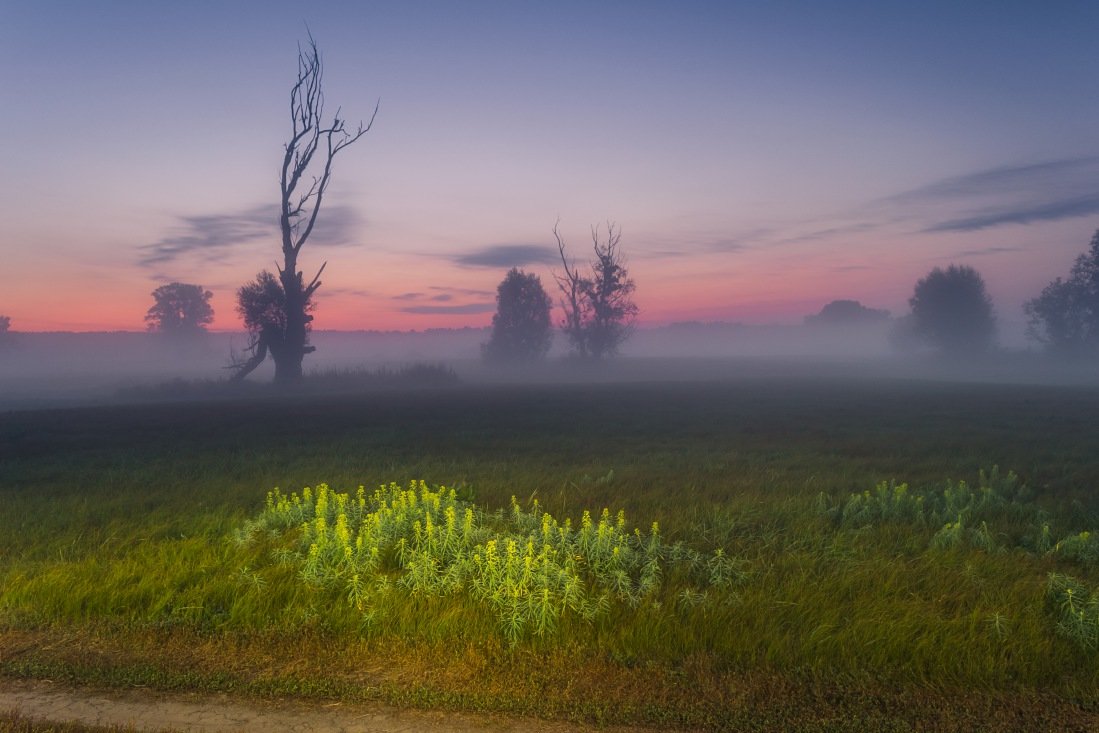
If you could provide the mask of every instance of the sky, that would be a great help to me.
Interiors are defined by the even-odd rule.
[[[154,288],[177,280],[212,290],[216,330],[239,329],[234,291],[278,259],[278,167],[290,130],[288,104],[299,44],[311,33],[323,54],[326,110],[356,122],[379,110],[371,132],[339,155],[317,229],[300,256],[307,280],[326,261],[315,328],[399,330],[485,326],[491,322],[496,287],[511,266],[535,273],[556,300],[554,273],[561,270],[552,230],[557,222],[571,258],[582,263],[591,252],[591,227],[617,223],[643,326],[688,321],[795,323],[837,298],[904,315],[914,284],[934,267],[967,264],[981,272],[1005,329],[1022,322],[1021,304],[1068,270],[1099,227],[1099,2],[920,2],[809,0],[802,2],[311,2],[0,2],[0,216],[3,222],[0,310],[19,331],[141,330]]]

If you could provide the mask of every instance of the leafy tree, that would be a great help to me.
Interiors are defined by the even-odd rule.
[[[806,316],[804,320],[807,326],[842,326],[865,325],[876,323],[883,323],[889,319],[889,311],[865,307],[857,300],[834,300],[824,306],[818,314]]]
[[[546,293],[538,276],[512,268],[497,288],[497,311],[493,318],[491,338],[482,348],[484,358],[489,361],[527,363],[544,358],[552,343],[553,336],[550,316],[551,300]]]
[[[1089,249],[1077,258],[1067,280],[1057,278],[1043,289],[1040,295],[1023,306],[1028,318],[1028,334],[1045,344],[1050,351],[1064,356],[1077,356],[1092,353],[1099,349],[1099,230],[1090,241]]]
[[[207,325],[213,322],[214,311],[209,302],[213,294],[199,285],[174,282],[160,287],[153,291],[154,305],[150,307],[145,317],[148,330],[171,336],[190,336],[204,333]]]
[[[337,154],[358,140],[371,129],[378,107],[367,124],[360,123],[354,131],[348,129],[338,110],[329,123],[324,121],[324,96],[322,90],[323,64],[316,44],[310,35],[308,44],[298,53],[298,75],[290,94],[291,136],[285,147],[280,174],[280,209],[279,222],[282,239],[282,263],[277,270],[282,295],[276,298],[261,274],[257,281],[244,286],[237,295],[243,304],[243,292],[259,285],[258,291],[272,297],[265,303],[265,309],[280,307],[279,329],[263,328],[253,332],[252,358],[234,362],[235,378],[242,378],[256,368],[269,350],[275,363],[275,381],[279,383],[298,383],[303,377],[302,364],[305,355],[316,350],[307,343],[312,317],[308,314],[313,295],[321,284],[320,278],[326,262],[307,285],[297,264],[301,250],[313,231],[331,178],[333,162]],[[280,334],[279,341],[264,341],[276,333]]]
[[[582,275],[567,258],[564,242],[555,224],[554,231],[565,273],[556,277],[563,299],[564,319],[561,326],[576,356],[587,359],[598,359],[615,355],[621,345],[632,332],[638,308],[631,298],[636,286],[629,277],[619,246],[622,232],[612,223],[608,223],[606,240],[600,240],[598,227],[592,227],[593,253],[590,275]]]
[[[946,353],[958,355],[985,352],[991,347],[995,333],[995,322],[991,300],[987,293],[983,279],[977,271],[968,266],[950,265],[946,270],[937,267],[917,283],[909,302],[912,309],[912,323],[915,335]]]
[[[234,369],[233,380],[241,379],[261,364],[270,352],[277,368],[280,358],[284,358],[286,349],[297,349],[296,341],[292,343],[287,338],[288,326],[286,295],[281,280],[265,269],[259,273],[256,278],[239,289],[237,295],[237,310],[251,336],[251,341],[247,351],[251,352],[251,356],[245,360],[234,355],[230,368]],[[313,302],[310,296],[305,305],[306,352],[311,352],[314,347],[308,345],[308,333],[311,329]]]

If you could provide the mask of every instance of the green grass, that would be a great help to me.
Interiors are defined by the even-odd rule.
[[[297,694],[515,712],[596,721],[732,727],[758,719],[825,730],[828,716],[886,710],[895,724],[922,716],[928,697],[970,708],[1014,710],[1032,722],[1055,712],[1067,721],[1099,706],[1099,661],[1086,624],[1073,631],[1061,615],[1072,587],[1088,622],[1099,578],[1092,531],[1099,529],[1098,391],[1083,389],[866,381],[774,381],[756,379],[715,383],[480,387],[246,401],[7,413],[0,424],[0,673],[258,694]],[[413,518],[378,548],[378,563],[343,563],[366,518],[381,505],[348,514],[358,491],[415,479],[454,488],[454,527],[473,517],[468,543],[431,554],[401,553],[417,538]],[[518,628],[512,620],[518,600],[488,583],[475,565],[492,539],[504,563],[508,540],[515,542],[516,562],[551,554],[560,583],[544,586],[541,621],[529,583]],[[602,507],[627,562],[620,577],[577,544],[587,509],[597,529]],[[347,493],[343,531],[330,494],[323,529],[329,561],[310,564],[319,484]],[[271,511],[311,486],[312,513],[279,522]],[[569,522],[567,542],[536,544],[545,513],[557,533]],[[736,582],[711,583],[708,573],[718,548]],[[586,604],[567,605],[566,578],[577,577]],[[978,471],[998,464],[994,501]],[[924,727],[965,730],[948,715]],[[447,511],[441,503],[432,526],[445,531]],[[799,700],[775,701],[768,689],[784,689]],[[660,550],[645,554],[657,521]],[[265,510],[264,496],[276,486],[283,490]],[[942,532],[961,520],[954,543]]]

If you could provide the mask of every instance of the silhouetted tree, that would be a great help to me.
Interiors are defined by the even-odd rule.
[[[557,242],[565,274],[555,276],[563,296],[562,305],[564,316],[561,327],[569,341],[575,355],[587,359],[598,359],[616,354],[620,346],[631,334],[638,309],[631,298],[636,286],[629,276],[619,247],[621,232],[613,223],[607,222],[607,238],[601,241],[597,227],[592,227],[593,253],[590,275],[581,275],[574,265],[569,263],[565,250],[565,244],[555,224],[553,232]]]
[[[291,137],[285,148],[280,175],[280,210],[279,221],[282,238],[282,264],[277,267],[282,296],[267,303],[270,308],[277,302],[282,311],[279,329],[250,330],[254,337],[249,349],[253,356],[236,364],[236,378],[242,378],[255,369],[269,350],[275,363],[275,382],[291,383],[301,381],[303,357],[316,349],[307,342],[312,316],[308,314],[312,297],[321,284],[320,277],[327,263],[322,264],[308,285],[298,267],[299,254],[314,228],[331,178],[333,162],[338,153],[361,138],[372,126],[378,106],[366,125],[360,123],[354,133],[347,129],[338,109],[330,122],[324,123],[323,66],[315,41],[310,37],[304,49],[299,46],[297,79],[291,89],[289,110],[292,123]],[[257,281],[244,286],[237,297],[243,303],[244,291],[259,285],[263,277],[262,272]],[[260,291],[270,295],[265,280]],[[279,341],[263,341],[274,337],[279,332]]]
[[[0,316],[0,334],[5,334],[9,332],[11,319],[7,316]]]
[[[1058,277],[1044,288],[1040,296],[1026,303],[1023,308],[1029,319],[1028,334],[1046,345],[1051,352],[1066,356],[1081,356],[1099,350],[1099,230],[1090,241],[1089,249],[1077,258],[1066,281]]]
[[[251,354],[247,359],[234,354],[230,366],[234,371],[232,379],[237,380],[242,379],[261,364],[269,352],[277,367],[286,349],[297,347],[288,343],[286,297],[281,280],[265,269],[259,273],[256,278],[239,289],[237,295],[237,309],[250,335],[250,344],[247,350]],[[313,302],[310,296],[303,305],[306,312],[305,330],[306,348],[312,350],[308,345],[308,334],[311,329]]]
[[[553,232],[557,242],[564,269],[564,275],[554,275],[563,296],[561,303],[564,317],[560,325],[575,355],[585,358],[589,356],[586,325],[588,318],[588,305],[584,294],[589,288],[587,279],[581,276],[575,266],[570,264],[565,253],[565,245],[555,224]]]
[[[858,300],[834,300],[824,306],[818,314],[806,316],[804,321],[807,326],[839,326],[862,325],[886,322],[889,318],[889,311],[865,307]]]
[[[481,348],[486,361],[527,363],[543,359],[551,346],[553,336],[550,315],[552,303],[537,275],[525,273],[517,268],[512,268],[497,288],[497,311],[493,318],[490,340]]]
[[[912,309],[912,324],[916,335],[945,353],[958,355],[985,352],[992,344],[995,332],[995,323],[991,300],[986,291],[985,284],[977,270],[967,266],[950,265],[946,270],[937,267],[917,283],[909,302]]]
[[[160,287],[153,291],[154,305],[148,309],[145,319],[148,330],[174,337],[182,337],[193,336],[205,333],[207,325],[213,322],[214,311],[209,302],[213,294],[198,285],[174,282]]]

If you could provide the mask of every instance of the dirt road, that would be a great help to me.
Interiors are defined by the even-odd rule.
[[[144,690],[109,691],[74,688],[45,681],[25,681],[0,678],[0,711],[17,710],[25,716],[61,722],[74,720],[90,724],[111,725],[131,725],[139,729],[184,731],[198,733],[254,733],[276,731],[292,733],[391,733],[432,730],[437,733],[559,733],[585,729],[581,726],[528,719],[466,713],[414,711],[376,705],[360,705],[239,700],[223,695],[168,694]],[[600,728],[603,732],[637,730],[621,728]]]

